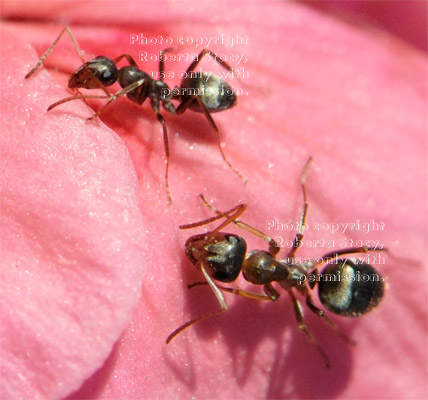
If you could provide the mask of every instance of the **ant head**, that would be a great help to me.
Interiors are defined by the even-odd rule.
[[[241,270],[247,247],[245,240],[237,235],[222,232],[218,232],[212,235],[208,234],[196,235],[189,238],[186,242],[185,248],[187,256],[192,263],[197,266],[198,264],[203,263],[210,277],[221,282],[231,282],[236,280]]]
[[[384,280],[376,270],[368,264],[358,261],[350,259],[338,259],[325,267],[320,276],[318,284],[319,298],[326,309],[338,315],[352,317],[356,317],[364,314],[372,310],[381,302],[384,291]]]
[[[77,69],[70,78],[68,84],[68,88],[77,88],[94,89],[109,86],[116,82],[118,75],[118,71],[113,59],[101,56],[87,62]]]

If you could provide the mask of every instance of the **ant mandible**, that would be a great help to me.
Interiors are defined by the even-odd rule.
[[[199,222],[180,226],[180,230],[202,226],[225,217],[225,221],[212,231],[190,237],[185,243],[185,251],[188,258],[202,273],[206,281],[192,284],[188,288],[208,284],[219,301],[221,309],[198,317],[182,325],[171,333],[166,340],[167,344],[185,329],[203,320],[221,314],[228,309],[222,291],[258,300],[276,301],[281,294],[271,284],[275,282],[288,292],[294,307],[295,315],[300,329],[317,348],[324,360],[327,367],[331,365],[328,357],[309,330],[304,321],[302,307],[294,292],[300,293],[305,299],[308,308],[336,330],[336,325],[326,316],[324,311],[315,305],[310,291],[317,285],[319,298],[324,307],[336,315],[351,317],[360,316],[372,310],[381,302],[384,291],[384,280],[373,266],[359,260],[343,257],[348,255],[389,250],[372,247],[353,247],[330,252],[315,260],[300,263],[296,258],[296,253],[302,242],[308,207],[306,188],[306,175],[311,161],[311,157],[305,165],[301,178],[301,183],[304,201],[298,232],[295,236],[292,246],[284,260],[275,259],[281,249],[272,237],[237,219],[247,209],[245,204],[239,205],[226,212],[221,212],[212,207],[201,194],[204,204],[216,213],[216,216]],[[269,245],[269,251],[255,250],[247,253],[247,245],[244,239],[237,235],[220,231],[231,223],[266,241]],[[236,280],[242,270],[244,280],[256,285],[263,285],[264,294],[251,292],[237,288],[226,287],[215,283],[214,280],[224,283],[229,283]],[[341,338],[352,343],[350,339],[338,332]],[[317,269],[326,263],[326,265],[319,275]]]
[[[211,51],[207,49],[202,50],[189,67],[181,82],[181,87],[171,91],[168,85],[164,82],[165,70],[165,53],[171,51],[171,47],[160,52],[159,71],[159,80],[155,80],[147,73],[139,69],[133,58],[128,54],[123,54],[113,59],[101,55],[90,61],[85,61],[77,41],[69,27],[65,27],[29,73],[25,76],[26,80],[35,73],[55,47],[66,32],[71,39],[83,63],[69,78],[68,87],[74,90],[76,94],[56,102],[48,107],[48,111],[59,105],[72,100],[94,98],[109,98],[108,102],[88,120],[92,120],[99,116],[111,102],[122,96],[126,96],[130,100],[140,105],[148,98],[159,122],[162,124],[166,163],[165,181],[168,199],[172,204],[172,198],[169,187],[169,163],[170,155],[167,126],[164,118],[160,113],[161,103],[165,110],[172,114],[182,114],[188,109],[198,112],[202,112],[216,133],[218,146],[223,159],[232,170],[246,183],[246,179],[231,163],[226,157],[221,144],[219,130],[210,114],[228,109],[234,106],[237,100],[234,90],[218,76],[201,72],[195,77],[192,73],[205,55],[209,54],[223,67],[233,72],[233,68]],[[91,89],[100,89],[105,92],[106,96],[89,95],[81,94],[78,88]],[[123,89],[112,95],[106,88],[117,81]],[[130,65],[118,68],[117,64],[124,58]],[[176,109],[171,100],[177,100],[182,101]]]

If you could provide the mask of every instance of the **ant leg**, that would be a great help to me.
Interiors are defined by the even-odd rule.
[[[330,252],[326,254],[321,257],[314,263],[313,268],[314,270],[317,266],[333,261],[341,256],[361,253],[378,252],[385,252],[391,257],[400,260],[404,260],[409,261],[406,259],[402,259],[398,257],[392,255],[387,248],[382,248],[362,246],[362,247],[347,248]]]
[[[294,308],[296,318],[299,325],[299,329],[304,333],[308,340],[314,344],[318,350],[324,361],[327,368],[331,367],[330,361],[327,355],[321,347],[315,338],[310,332],[307,327],[304,321],[303,315],[303,311],[300,303],[295,296],[291,289],[287,292],[289,292]]]
[[[272,285],[272,284],[273,283],[269,282],[264,285],[264,292],[270,297],[272,301],[276,301],[280,296],[279,292],[276,291]]]
[[[306,299],[306,303],[309,309],[326,323],[340,338],[349,344],[356,345],[356,342],[343,333],[338,330],[337,326],[325,313],[325,311],[317,307],[314,303],[311,295],[306,285],[304,285],[300,291],[304,295]]]
[[[333,261],[341,256],[345,255],[358,254],[364,254],[372,252],[386,252],[391,259],[401,263],[410,265],[415,267],[419,267],[421,265],[419,261],[403,257],[400,257],[393,254],[386,248],[362,246],[362,247],[347,248],[340,250],[333,251],[324,255],[317,261],[313,264],[313,268],[326,263]]]
[[[74,100],[81,99],[85,101],[86,102],[85,100],[89,98],[101,98],[105,99],[110,97],[98,95],[86,95],[79,93],[79,94],[68,97],[58,101],[50,105],[47,109],[47,111],[49,111],[54,108],[66,102]]]
[[[189,229],[197,227],[202,226],[215,221],[221,218],[227,218],[227,220],[220,225],[220,229],[234,221],[235,217],[236,218],[244,212],[247,206],[245,204],[241,204],[236,206],[230,210],[223,213],[219,213],[217,216],[213,217],[197,222],[179,226],[179,229]],[[219,227],[217,227],[211,234],[219,231]]]
[[[230,168],[244,183],[248,182],[246,178],[240,173],[226,157],[221,143],[220,134],[219,130],[211,116],[200,97],[196,95],[196,99],[205,116],[212,127],[216,133],[217,139],[218,148],[219,148],[221,155],[223,159]],[[179,114],[178,109],[177,110],[177,114]]]
[[[170,155],[169,144],[167,127],[166,122],[162,115],[156,112],[156,116],[159,122],[161,123],[163,131],[163,137],[165,153],[166,160],[166,164],[165,179],[167,195],[170,204],[173,204],[172,196],[170,192],[169,185],[169,173]]]
[[[194,70],[201,61],[204,56],[208,54],[212,56],[214,60],[220,64],[223,67],[231,72],[235,71],[234,70],[229,64],[219,58],[219,56],[215,53],[207,49],[203,49],[188,68],[185,76],[189,76],[187,75]]]
[[[204,266],[205,265],[201,264],[201,270],[208,284],[213,291],[215,295],[221,306],[221,310],[216,311],[205,314],[186,323],[182,325],[171,333],[167,338],[166,341],[167,344],[171,342],[176,336],[184,330],[193,325],[199,322],[217,315],[219,315],[224,312],[228,309],[223,296],[221,292],[216,285],[212,280],[206,271]]]
[[[50,105],[47,110],[48,111],[66,102],[74,100],[81,99],[85,100],[89,98],[108,98],[109,100],[99,111],[92,116],[86,119],[89,121],[94,119],[100,115],[104,110],[111,102],[135,89],[143,84],[144,79],[140,79],[142,80],[137,81],[123,89],[118,92],[112,96],[89,95],[85,95],[80,93],[63,99],[56,102]]]
[[[303,237],[308,209],[308,204],[306,190],[306,177],[308,169],[312,160],[311,156],[305,164],[301,177],[301,183],[303,194],[304,201],[303,208],[300,221],[298,233],[297,233],[293,242],[293,245],[287,256],[291,261],[293,259],[297,250],[301,245]]]
[[[269,243],[269,253],[275,257],[280,251],[280,246],[276,243],[274,239],[271,238],[264,233],[253,227],[239,220],[235,219],[233,222],[239,227]],[[224,213],[220,212],[214,207],[208,203],[202,193],[200,197],[204,203],[207,207],[218,215],[222,216],[228,212]]]
[[[241,289],[237,287],[233,288],[223,286],[217,284],[216,286],[221,290],[225,292],[244,297],[257,300],[266,301],[276,301],[280,296],[278,292],[273,288],[271,284],[266,284],[264,289],[266,294],[251,292]],[[206,282],[197,282],[188,285],[189,290],[194,287],[209,284]]]
[[[230,66],[227,62],[223,61],[217,54],[207,49],[203,49],[195,58],[191,65],[188,68],[185,76],[188,76],[190,72],[194,71],[194,70],[201,61],[202,59],[205,55],[210,54],[214,60],[218,63],[223,67],[231,72],[233,77],[239,81],[239,82],[243,83],[239,76],[235,76],[234,72],[235,72],[234,68]]]
[[[124,58],[127,60],[130,66],[137,66],[136,62],[134,60],[129,54],[125,53],[117,57],[113,60],[116,65],[121,60]]]
[[[221,144],[220,135],[219,131],[216,125],[209,112],[203,103],[200,97],[196,96],[197,101],[208,121],[213,128],[216,133],[218,146],[219,149],[223,159],[230,168],[244,183],[248,182],[246,178],[240,173],[226,157]],[[177,110],[177,114],[179,114],[178,109]]]
[[[108,106],[109,105],[119,97],[126,95],[139,87],[141,87],[145,82],[145,78],[143,78],[127,86],[119,91],[109,98],[109,100],[103,107],[90,117],[86,119],[89,121],[93,120],[99,116]]]
[[[217,141],[220,152],[223,159],[229,167],[244,183],[248,182],[246,178],[235,168],[231,162],[227,159],[222,147],[221,143],[219,130],[206,107],[201,100],[200,96],[196,95],[192,95],[182,102],[176,109],[176,114],[179,115],[183,113],[191,103],[195,100],[197,101],[208,122],[216,133],[217,137]]]
[[[199,95],[191,95],[181,102],[176,109],[176,114],[179,115],[184,113],[190,105],[198,96]],[[204,109],[203,111],[209,123],[213,128],[214,130],[218,131],[218,129],[214,121],[209,113],[208,112],[208,116],[206,115]],[[175,92],[176,90],[177,86],[174,90]]]
[[[99,111],[92,116],[86,119],[89,121],[94,119],[99,116],[110,103],[120,97],[134,90],[144,84],[144,79],[140,79],[124,88],[118,92],[111,96],[89,95],[85,95],[78,92],[78,94],[65,98],[54,103],[49,106],[47,110],[48,111],[66,102],[74,100],[81,99],[85,100],[89,98],[108,98],[109,100]],[[106,92],[107,94],[111,94],[107,91]],[[101,86],[100,89],[103,89]]]
[[[165,57],[164,55],[165,53],[173,51],[173,48],[167,48],[161,51],[160,50],[159,67],[159,79],[162,83],[164,81],[165,75]]]
[[[226,213],[224,213],[218,210],[208,202],[205,198],[203,194],[198,195],[206,207],[210,209],[213,212],[220,216],[221,216]],[[225,212],[228,213],[230,212]]]
[[[33,68],[25,77],[25,79],[27,79],[33,75],[46,59],[52,51],[54,49],[65,32],[68,34],[72,41],[77,51],[79,56],[83,63],[84,65],[85,61],[85,60],[82,54],[79,46],[77,41],[69,27],[64,27],[56,39],[53,43],[42,56]]]
[[[265,241],[269,244],[269,252],[274,258],[280,251],[280,245],[273,239],[257,229],[241,221],[237,220],[238,221],[234,221],[235,224],[242,229],[243,229]]]

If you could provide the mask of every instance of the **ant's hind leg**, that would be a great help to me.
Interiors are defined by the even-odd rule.
[[[193,100],[197,101],[207,120],[215,132],[217,137],[217,142],[219,150],[224,161],[229,167],[245,184],[248,182],[246,178],[239,171],[227,158],[223,150],[220,137],[220,132],[211,115],[198,94],[193,96],[191,96],[178,106],[176,110],[176,114],[181,114],[184,112],[188,105],[190,105]],[[185,107],[182,106],[185,105]]]
[[[308,329],[304,321],[302,306],[295,296],[292,290],[288,290],[289,294],[293,303],[296,319],[298,323],[300,329],[311,343],[314,344],[320,354],[324,360],[326,367],[328,368],[332,367],[330,361],[327,355],[319,344],[318,342]]]
[[[289,260],[293,259],[297,250],[302,244],[303,235],[305,228],[306,221],[308,209],[308,203],[306,189],[306,176],[310,165],[312,161],[312,157],[310,157],[305,164],[301,177],[301,185],[303,193],[304,202],[299,225],[299,229],[294,239],[292,248],[290,250],[287,256]]]
[[[312,297],[307,286],[306,285],[299,291],[304,295],[306,299],[306,303],[311,312],[312,312],[322,319],[340,338],[349,344],[356,345],[356,342],[340,331],[335,323],[331,319],[327,317],[324,310],[321,309],[314,304]]]
[[[415,262],[406,258],[399,257],[392,255],[390,251],[386,248],[361,246],[363,247],[358,247],[348,248],[337,250],[330,252],[317,259],[317,260],[312,267],[312,271],[315,271],[316,268],[323,264],[327,263],[332,262],[342,256],[357,254],[366,254],[372,252],[384,252],[388,254],[391,258],[404,263]]]
[[[169,184],[169,174],[170,156],[169,143],[167,125],[165,120],[161,114],[157,113],[156,112],[156,116],[159,122],[161,123],[163,131],[163,137],[165,153],[166,160],[165,181],[167,196],[170,204],[173,204],[172,196],[170,191]]]
[[[165,53],[173,51],[173,48],[170,47],[160,51],[159,60],[159,79],[162,83],[164,81],[165,75]]]
[[[85,64],[85,60],[83,56],[77,41],[69,27],[64,27],[56,39],[53,43],[46,51],[38,61],[31,71],[25,76],[25,80],[32,76],[43,63],[52,51],[56,46],[64,34],[65,33],[67,33],[71,39],[77,51],[79,56],[83,63],[84,64]]]
[[[201,61],[205,55],[209,54],[211,57],[223,67],[228,70],[232,72],[234,71],[232,67],[229,64],[222,60],[220,58],[217,54],[207,49],[203,49],[194,60],[190,66],[188,68],[185,76],[188,76],[190,72],[194,71],[194,70]]]
[[[128,62],[130,66],[137,66],[137,65],[135,61],[129,54],[125,53],[117,57],[113,60],[115,64],[119,63],[124,57]]]

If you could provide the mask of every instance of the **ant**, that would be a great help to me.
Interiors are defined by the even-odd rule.
[[[167,344],[184,330],[198,322],[223,313],[228,309],[222,291],[258,300],[276,301],[280,296],[279,292],[271,284],[275,282],[288,292],[294,307],[295,315],[300,329],[317,348],[324,360],[327,367],[331,365],[328,357],[309,330],[304,321],[302,307],[294,292],[303,296],[309,309],[324,320],[332,328],[336,330],[336,325],[325,315],[325,311],[315,305],[310,291],[317,285],[319,298],[324,307],[334,314],[349,317],[358,317],[374,309],[381,302],[384,291],[384,280],[374,267],[359,260],[343,257],[354,254],[382,251],[389,253],[387,249],[372,247],[359,247],[347,248],[330,252],[315,260],[300,262],[294,257],[302,242],[304,229],[308,211],[308,204],[306,190],[306,176],[312,158],[309,158],[304,167],[301,179],[304,203],[298,231],[285,259],[281,260],[275,259],[281,249],[272,237],[237,219],[244,213],[247,206],[243,203],[225,212],[220,212],[213,207],[200,195],[203,203],[218,215],[202,221],[180,226],[179,229],[188,229],[205,225],[222,218],[226,218],[218,227],[207,233],[192,236],[186,241],[185,250],[187,257],[202,273],[206,281],[193,283],[188,288],[208,284],[219,301],[221,309],[198,317],[182,325],[171,333],[166,340]],[[268,251],[256,250],[247,253],[247,244],[241,236],[220,231],[231,223],[266,241],[269,246]],[[251,292],[237,288],[226,287],[215,283],[214,280],[224,283],[229,283],[236,280],[242,270],[244,280],[256,285],[263,285],[264,294]],[[355,344],[352,340],[336,331],[343,340]],[[326,264],[320,275],[317,269]]]
[[[209,123],[216,133],[218,146],[223,159],[232,170],[246,183],[246,179],[231,163],[224,154],[221,143],[219,130],[210,114],[232,108],[238,100],[232,87],[218,76],[202,72],[198,73],[193,72],[204,56],[209,54],[223,67],[233,72],[233,68],[211,51],[204,48],[189,66],[181,82],[181,88],[176,87],[171,91],[168,85],[164,82],[165,72],[165,53],[174,49],[168,48],[160,52],[159,71],[159,80],[154,79],[147,73],[139,69],[133,58],[128,54],[123,54],[113,59],[103,56],[99,56],[92,60],[85,61],[77,41],[69,27],[64,27],[54,42],[45,52],[33,68],[25,77],[25,80],[32,76],[43,63],[65,33],[69,35],[83,63],[70,77],[68,83],[68,88],[73,89],[75,93],[73,96],[65,98],[49,106],[48,111],[59,105],[72,100],[94,98],[109,98],[108,102],[91,117],[86,120],[92,120],[99,116],[111,102],[122,96],[126,96],[129,100],[140,105],[148,98],[158,120],[162,124],[166,163],[165,181],[168,199],[172,203],[168,177],[170,156],[167,125],[165,120],[160,111],[160,106],[170,113],[179,115],[184,113],[187,109],[203,113]],[[79,88],[90,89],[102,89],[106,96],[86,95],[79,92]],[[122,89],[113,95],[105,88],[112,85],[117,81]],[[124,58],[130,65],[120,68],[116,65]],[[172,100],[182,101],[177,108],[173,105]]]

